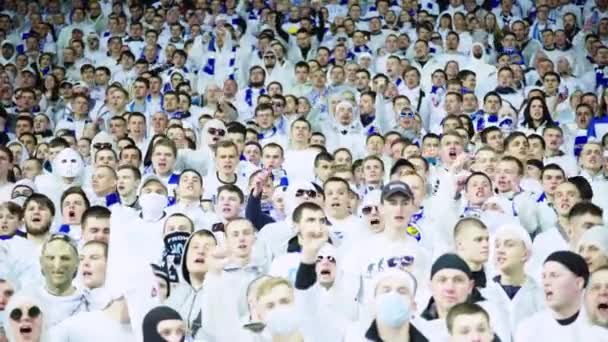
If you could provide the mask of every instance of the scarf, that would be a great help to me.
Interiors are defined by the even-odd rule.
[[[476,132],[480,132],[486,128],[489,127],[493,126],[497,126],[499,120],[498,115],[494,114],[489,114],[485,115],[485,114],[479,117],[476,124]]]
[[[258,133],[257,138],[258,136],[258,140],[262,140],[270,138],[274,136],[275,136],[278,131],[277,127],[275,126],[273,126],[273,127],[265,132],[262,132]]]
[[[249,87],[247,87],[245,91],[245,100],[246,104],[250,107],[253,107],[253,88]],[[267,93],[266,92],[265,88],[261,88],[258,95],[262,95]]]
[[[604,88],[604,87],[608,86],[608,77],[606,74],[606,67],[603,67],[598,65],[594,68],[595,72],[596,88],[600,87]]]
[[[363,46],[355,46],[353,49],[354,53],[356,54],[365,53],[365,52],[369,53],[373,55],[373,53],[371,49],[366,45],[361,45]]]
[[[212,53],[208,58],[205,67],[203,67],[203,72],[214,77],[215,73],[215,55],[217,51],[215,47],[215,37],[212,37],[208,45],[208,52]],[[234,68],[236,59],[237,46],[232,46],[229,62],[229,67],[231,68],[231,72],[229,76],[229,79],[235,80]]]

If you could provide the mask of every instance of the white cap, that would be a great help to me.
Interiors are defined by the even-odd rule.
[[[147,174],[149,175],[145,175],[142,179],[139,187],[137,193],[140,194],[145,185],[150,182],[153,181],[159,182],[165,189],[168,192],[167,186],[165,184],[159,177],[154,174]]]
[[[342,100],[336,105],[335,112],[337,113],[339,109],[343,107],[347,108],[354,109],[353,103],[347,100]]]
[[[336,247],[335,247],[331,244],[327,243],[319,250],[318,255],[318,256],[322,256],[326,257],[330,256],[337,260],[338,253]]]
[[[577,249],[584,245],[592,245],[597,247],[604,256],[608,256],[608,228],[604,226],[594,226],[588,230],[583,233],[578,244]]]
[[[532,241],[530,236],[526,230],[519,224],[513,223],[508,223],[499,226],[495,233],[494,238],[495,240],[499,238],[512,238],[523,242],[527,250],[532,250]]]
[[[367,193],[364,197],[361,203],[360,209],[370,206],[379,206],[381,202],[381,190],[372,190]]]
[[[405,282],[413,295],[416,293],[417,287],[417,281],[413,274],[405,270],[398,268],[388,268],[383,271],[376,274],[372,279],[371,288],[375,294],[378,284],[383,280],[387,278],[396,278]]]

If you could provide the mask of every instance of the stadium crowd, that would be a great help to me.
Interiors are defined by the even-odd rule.
[[[608,0],[117,0],[0,0],[0,342],[180,342],[352,342],[373,341],[396,342],[608,342]]]

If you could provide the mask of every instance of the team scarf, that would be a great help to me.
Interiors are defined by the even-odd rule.
[[[606,67],[604,67],[597,65],[594,69],[595,71],[596,89],[600,87],[604,88],[608,86],[608,76],[607,76],[605,71]]]
[[[215,65],[216,61],[215,59],[217,51],[215,45],[215,37],[212,37],[208,45],[208,52],[213,53],[208,57],[206,65],[203,68],[203,72],[211,76],[215,76]],[[236,53],[237,49],[236,45],[232,47],[229,61],[229,65],[231,72],[228,78],[234,80],[235,78],[234,70],[236,59]]]
[[[254,92],[253,88],[249,87],[247,87],[245,91],[245,100],[246,104],[250,107],[253,107],[253,92]],[[262,95],[266,94],[266,90],[265,88],[261,88],[258,95]]]
[[[488,114],[487,116],[485,115],[480,115],[476,123],[476,130],[477,132],[481,132],[483,130],[488,127],[494,126],[498,126],[499,119],[497,114]]]
[[[271,129],[265,132],[262,132],[258,133],[257,138],[258,136],[258,140],[262,140],[270,138],[274,136],[275,136],[278,131],[278,128],[275,126],[274,125]]]
[[[366,45],[361,45],[363,46],[356,46],[353,48],[354,54],[358,54],[367,52],[373,55],[373,51]]]

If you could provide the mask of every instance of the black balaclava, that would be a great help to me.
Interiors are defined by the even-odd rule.
[[[143,342],[166,342],[166,340],[160,336],[157,330],[158,324],[163,321],[168,320],[182,320],[182,319],[179,313],[173,309],[167,306],[159,306],[149,311],[144,318],[143,323]],[[181,341],[185,341],[183,337]]]

